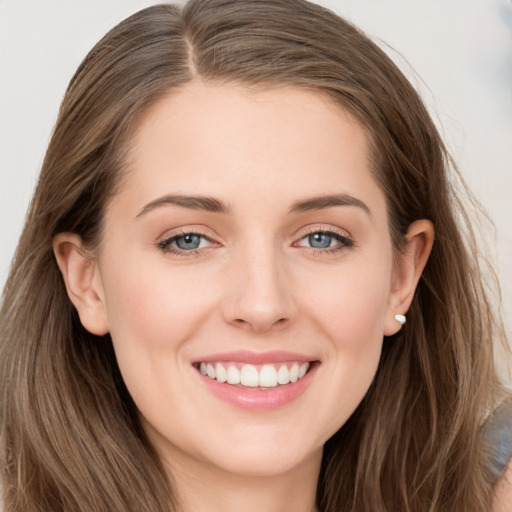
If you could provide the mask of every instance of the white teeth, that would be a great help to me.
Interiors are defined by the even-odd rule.
[[[227,381],[227,372],[225,368],[219,363],[217,363],[215,367],[215,372],[217,381],[221,383],[223,383]]]
[[[282,365],[279,369],[277,373],[277,382],[282,385],[284,384],[288,384],[290,381],[288,368],[284,365]]]
[[[258,370],[252,365],[247,364],[242,367],[241,374],[241,384],[245,386],[254,387],[259,387],[259,377]]]
[[[240,371],[234,366],[229,366],[227,372],[227,383],[230,384],[239,384],[241,381]]]
[[[249,387],[262,387],[267,388],[293,383],[304,377],[310,367],[310,363],[306,362],[301,364],[295,362],[288,368],[287,364],[283,364],[276,370],[276,365],[270,364],[266,364],[258,368],[251,364],[244,364],[240,371],[235,364],[211,363],[202,362],[199,366],[200,373],[221,383],[226,383],[234,385],[239,384]]]
[[[272,365],[264,365],[260,371],[259,376],[259,385],[262,387],[274,387],[278,385],[277,378],[277,373],[275,369]]]
[[[214,367],[210,364],[207,364],[207,374],[210,378],[214,379],[216,376]]]
[[[289,374],[290,380],[291,382],[295,382],[298,380],[299,368],[299,367],[297,363],[294,363],[290,369]]]
[[[306,362],[301,365],[299,369],[298,378],[301,379],[306,374],[308,369],[309,369],[310,364]]]

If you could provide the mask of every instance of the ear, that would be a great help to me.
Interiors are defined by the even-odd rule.
[[[53,249],[58,265],[63,277],[69,298],[77,310],[82,324],[90,333],[97,335],[104,335],[109,331],[107,318],[107,314],[102,282],[98,266],[94,258],[83,248],[84,244],[79,236],[73,233],[60,233],[53,238]]]
[[[391,286],[391,291],[389,296],[384,328],[384,335],[389,336],[397,333],[402,326],[395,318],[396,314],[406,315],[414,296],[417,285],[429,257],[434,241],[434,228],[431,222],[427,220],[417,220],[410,225],[406,235],[407,242],[405,248],[396,255]]]

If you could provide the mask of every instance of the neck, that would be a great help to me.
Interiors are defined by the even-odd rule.
[[[179,512],[238,512],[242,510],[246,512],[316,512],[316,491],[322,452],[312,455],[309,460],[304,461],[297,467],[283,474],[267,475],[244,475],[229,473],[221,469],[205,465],[201,461],[189,462],[184,465],[174,458],[170,472],[175,492],[178,498]]]

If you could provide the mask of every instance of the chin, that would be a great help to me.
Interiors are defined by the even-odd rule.
[[[267,447],[261,448],[254,445],[250,447],[240,448],[232,447],[230,451],[220,458],[220,460],[215,460],[215,465],[226,472],[244,477],[276,477],[298,471],[316,461],[319,465],[321,461],[323,450],[322,446],[312,451],[306,452],[298,452],[287,447],[281,446]]]

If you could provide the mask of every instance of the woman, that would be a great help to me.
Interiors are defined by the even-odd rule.
[[[5,511],[117,511],[138,510],[451,511],[496,510],[507,505],[509,488],[503,478],[492,491],[509,457],[506,448],[495,454],[496,438],[508,440],[507,407],[488,417],[505,397],[492,365],[493,341],[501,335],[482,288],[473,239],[456,222],[466,218],[448,177],[448,156],[433,124],[415,91],[388,58],[358,30],[321,7],[301,1],[199,0],[180,8],[164,4],[139,12],[115,28],[90,52],[68,87],[5,291],[1,320],[2,430],[2,477]]]

